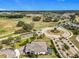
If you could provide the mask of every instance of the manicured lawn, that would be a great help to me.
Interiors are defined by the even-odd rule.
[[[52,57],[54,58],[58,58],[58,56],[56,56],[56,54],[53,48],[52,51]]]
[[[31,42],[31,39],[29,38],[27,39],[22,39],[21,41],[14,44],[15,46],[15,48],[19,48],[26,45],[27,43]]]

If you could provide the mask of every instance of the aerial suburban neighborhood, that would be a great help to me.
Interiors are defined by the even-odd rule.
[[[79,58],[79,11],[0,11],[0,58]]]

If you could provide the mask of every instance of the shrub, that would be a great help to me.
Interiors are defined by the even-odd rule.
[[[27,39],[25,40],[19,44],[21,45],[19,46],[24,46],[25,45],[30,41]]]
[[[19,27],[22,27],[25,23],[23,21],[19,21],[17,25],[15,26]]]
[[[14,34],[18,34],[26,32],[24,29],[19,29],[21,30],[16,30]]]
[[[33,26],[30,24],[25,24],[23,27],[24,30],[28,32],[32,30]]]
[[[64,48],[68,50],[69,48],[69,46],[68,45],[64,43]]]
[[[42,21],[45,22],[51,22],[52,21],[52,17],[47,17]]]
[[[40,21],[41,17],[37,16],[35,17],[33,17],[33,21]]]
[[[0,49],[4,48],[2,47],[4,46],[0,45]]]

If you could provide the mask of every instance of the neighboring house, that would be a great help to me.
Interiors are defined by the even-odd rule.
[[[75,15],[75,13],[65,13],[60,17],[66,19],[70,19],[71,18],[70,15]]]
[[[9,48],[4,48],[6,49],[1,49],[0,52],[0,54],[4,54],[8,56],[5,58],[12,58],[17,57],[15,55],[15,51],[14,50]]]
[[[24,51],[26,54],[28,53],[41,54],[47,54],[48,52],[46,42],[33,42],[29,43],[25,46]]]

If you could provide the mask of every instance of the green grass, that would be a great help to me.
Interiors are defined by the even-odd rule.
[[[5,32],[7,31],[3,28],[0,28],[0,34],[4,33]]]
[[[4,36],[0,36],[0,38],[10,37],[11,36],[16,34],[11,33],[13,34],[9,34]]]
[[[0,36],[0,38],[2,38],[9,37],[14,35],[16,34],[8,34],[10,35]]]
[[[57,56],[55,51],[53,47],[52,49],[52,57],[54,58],[58,58],[58,56]]]

